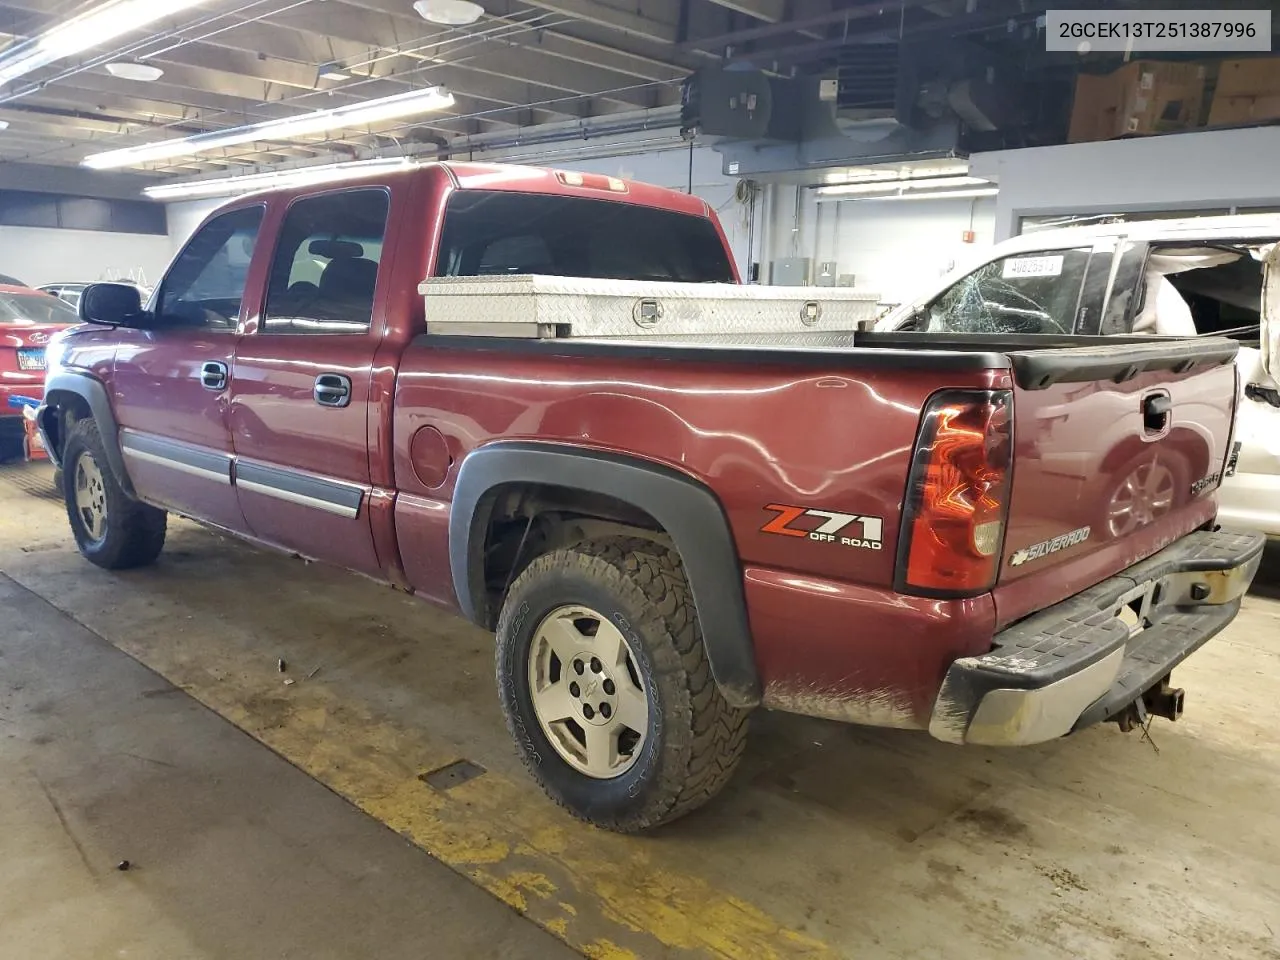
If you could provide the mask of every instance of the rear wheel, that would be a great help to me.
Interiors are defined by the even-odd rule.
[[[108,569],[125,569],[153,563],[164,545],[167,522],[166,512],[129,498],[116,480],[105,457],[103,443],[95,421],[87,419],[77,423],[68,438],[63,453],[62,489],[71,528],[80,552],[93,563]]]
[[[631,833],[676,819],[713,798],[729,780],[745,744],[747,712],[733,708],[724,700],[712,678],[696,614],[677,554],[644,539],[620,538],[578,544],[537,557],[517,578],[507,595],[497,629],[497,673],[503,709],[522,759],[549,796],[578,817],[606,829]]]

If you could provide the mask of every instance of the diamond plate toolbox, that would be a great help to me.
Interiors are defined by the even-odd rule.
[[[879,295],[855,289],[806,287],[783,287],[643,281],[527,275],[430,278],[420,284],[418,292],[424,297],[428,334],[537,338],[655,338],[698,335],[726,336],[821,332],[852,332],[869,327],[877,317]]]

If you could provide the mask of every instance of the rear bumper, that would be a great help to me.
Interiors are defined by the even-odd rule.
[[[936,700],[929,726],[931,735],[947,742],[992,745],[1027,745],[1050,740],[1117,714],[1168,675],[1174,667],[1232,621],[1262,559],[1264,534],[1218,532],[1190,533],[1162,551],[1082,593],[1042,611],[997,634],[991,652],[957,660],[949,668]],[[1138,619],[1146,626],[1131,634],[1130,622]]]

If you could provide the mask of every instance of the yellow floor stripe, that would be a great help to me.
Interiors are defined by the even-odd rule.
[[[262,670],[262,654],[217,641],[218,630],[201,631],[201,643],[166,642],[163,626],[184,619],[183,608],[158,591],[130,608],[131,629],[117,636],[110,615],[97,613],[83,598],[68,601],[65,590],[51,589],[47,578],[36,575],[25,560],[3,565],[14,579],[43,594],[81,622],[366,811],[587,956],[609,960],[682,954],[755,960],[822,960],[836,955],[824,943],[781,924],[757,906],[726,894],[699,877],[661,868],[651,855],[652,839],[615,836],[578,823],[546,801],[531,798],[529,787],[492,771],[443,793],[420,781],[417,775],[461,758],[451,747],[432,741],[429,732],[401,729],[374,715],[363,702],[343,702],[323,683],[301,683],[282,689],[281,679]],[[58,565],[66,583],[83,561],[75,557],[45,558],[40,563]],[[146,592],[145,577],[101,586],[109,590]],[[79,568],[86,578],[101,576]]]

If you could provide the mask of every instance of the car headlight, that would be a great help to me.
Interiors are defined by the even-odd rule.
[[[52,335],[45,348],[45,359],[46,379],[52,374],[61,369],[67,348],[65,342],[65,333],[61,331]]]

